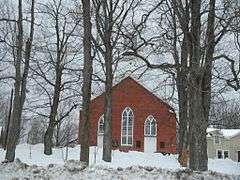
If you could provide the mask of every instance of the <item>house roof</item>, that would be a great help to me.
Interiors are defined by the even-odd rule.
[[[153,93],[143,85],[135,79],[133,77],[129,76],[128,76],[124,78],[118,83],[113,86],[112,89],[113,90],[124,82],[128,80],[130,80],[134,82],[138,85],[142,87],[143,89],[144,90],[149,94],[156,99],[161,103],[168,107],[168,108],[174,112],[175,112],[173,107],[172,107],[167,103],[165,102],[156,95]],[[93,98],[91,101],[93,101],[100,97],[104,95],[104,92],[99,95]]]
[[[234,137],[240,134],[240,129],[221,129],[215,128],[209,127],[211,128],[207,128],[207,133],[208,135],[214,132],[218,132],[223,135],[223,137],[227,138],[229,139]]]

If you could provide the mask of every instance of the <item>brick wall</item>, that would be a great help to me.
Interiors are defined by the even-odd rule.
[[[176,153],[176,117],[174,113],[169,112],[170,106],[162,101],[134,80],[129,77],[120,82],[120,83],[113,87],[112,94],[112,116],[113,120],[112,124],[113,132],[113,140],[119,144],[119,149],[125,151],[131,150],[144,151],[144,123],[146,119],[149,115],[153,115],[157,123],[157,151],[159,152]],[[133,142],[133,147],[121,147],[121,120],[122,112],[126,107],[130,107],[133,111],[134,115]],[[90,145],[97,145],[97,136],[98,122],[99,118],[103,115],[104,101],[104,95],[101,95],[92,100],[91,105],[91,109],[92,111],[91,116],[90,141]],[[140,141],[141,148],[136,147],[136,141]]]

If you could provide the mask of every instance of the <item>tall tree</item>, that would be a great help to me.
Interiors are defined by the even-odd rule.
[[[76,82],[75,78],[70,79],[66,78],[67,71],[73,72],[69,65],[74,60],[76,60],[76,54],[78,53],[78,49],[75,48],[73,44],[77,38],[72,36],[74,36],[80,21],[79,19],[75,21],[74,17],[75,13],[71,8],[65,7],[66,1],[62,0],[51,0],[45,4],[41,4],[40,11],[44,13],[48,18],[45,25],[47,26],[49,31],[48,34],[44,34],[46,31],[44,28],[43,33],[49,41],[44,43],[41,48],[42,48],[49,59],[48,58],[46,64],[44,60],[40,63],[39,61],[36,62],[37,66],[37,71],[33,71],[42,79],[50,85],[50,89],[53,91],[53,95],[48,92],[50,103],[50,109],[48,126],[44,136],[44,154],[48,155],[52,155],[53,139],[54,130],[57,124],[69,115],[69,114],[77,105],[73,104],[58,121],[57,116],[59,110],[59,106],[63,90],[65,90],[67,85]],[[51,76],[46,75],[51,68],[53,70]],[[42,87],[44,91],[48,91],[47,87]],[[43,69],[47,66],[48,69],[44,73]],[[77,80],[78,82],[80,77],[78,77]],[[65,100],[67,99],[65,96]],[[51,36],[48,35],[51,34]]]
[[[140,37],[141,41],[137,48],[132,48],[123,54],[134,56],[144,61],[149,68],[161,69],[176,76],[176,82],[178,91],[180,136],[180,152],[184,149],[190,149],[190,168],[194,170],[207,170],[206,129],[208,124],[211,94],[212,70],[213,67],[212,62],[218,57],[214,57],[215,48],[219,43],[228,30],[229,25],[235,16],[228,14],[225,8],[221,11],[220,7],[215,8],[216,4],[215,0],[203,1],[195,1],[191,0],[187,1],[175,0],[170,1],[164,1],[159,9],[161,17],[166,16],[170,18],[162,18],[160,22],[161,26],[158,36],[143,36],[149,24],[145,23],[151,12],[150,10],[144,15],[140,24],[134,27]],[[171,53],[174,60],[173,63],[160,58],[158,64],[154,64],[154,62],[142,47],[153,48],[151,52],[155,53],[160,50],[155,48],[160,40],[160,46],[164,47],[164,44],[170,44],[170,46],[165,47],[163,51]],[[218,18],[215,11],[218,11],[222,18]],[[222,4],[217,5],[222,7]]]
[[[27,81],[29,70],[29,65],[31,57],[32,46],[34,30],[34,14],[35,0],[32,0],[31,7],[31,17],[30,34],[25,44],[25,55],[23,59],[24,45],[24,40],[23,19],[23,15],[22,0],[18,0],[18,14],[17,27],[16,50],[16,56],[14,59],[15,74],[14,79],[14,95],[13,104],[12,117],[10,121],[9,134],[7,140],[7,144],[6,161],[10,162],[14,161],[15,155],[15,150],[19,139],[21,128],[21,121],[23,108],[26,97],[26,89]],[[24,65],[23,72],[21,72],[22,70],[22,65],[23,67]]]
[[[121,58],[119,54],[120,52],[118,47],[120,43],[119,40],[123,40],[121,33],[124,27],[127,23],[126,22],[133,7],[137,6],[141,0],[130,0],[132,1],[124,0],[121,1],[117,0],[93,0],[94,10],[94,15],[96,27],[97,35],[93,39],[94,45],[96,49],[98,55],[103,61],[102,63],[104,67],[105,79],[103,81],[105,85],[104,102],[104,126],[103,149],[103,160],[111,163],[112,154],[111,156],[112,150],[112,88],[114,73],[116,69],[117,65]],[[115,65],[115,68],[112,67]]]
[[[80,119],[81,119],[80,124],[80,140],[81,144],[80,161],[84,162],[87,166],[89,163],[89,134],[90,124],[89,119],[90,121],[90,109],[91,91],[92,73],[93,69],[92,66],[93,60],[92,62],[91,47],[91,36],[92,38],[91,29],[91,13],[90,0],[82,0],[83,8],[83,14],[84,34],[84,38],[83,42],[84,50],[84,59],[83,80],[83,85],[82,90],[83,96],[82,107],[82,111]]]
[[[208,124],[209,113],[210,109],[211,93],[212,66],[213,56],[215,45],[214,29],[215,23],[215,0],[210,0],[209,5],[209,11],[207,23],[206,38],[206,46],[207,46],[204,50],[204,54],[202,54],[201,43],[200,38],[201,40],[201,1],[192,1],[190,6],[191,8],[191,37],[190,41],[191,45],[190,58],[190,75],[189,82],[190,86],[189,89],[189,93],[191,98],[189,98],[190,106],[189,110],[190,114],[189,128],[190,130],[190,168],[194,170],[198,170],[203,171],[207,170],[208,166],[207,147],[206,135],[206,131]]]

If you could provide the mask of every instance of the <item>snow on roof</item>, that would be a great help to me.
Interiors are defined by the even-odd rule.
[[[211,128],[207,128],[207,133],[214,132],[214,131],[218,131],[226,138],[230,138],[234,137],[239,134],[240,134],[240,129],[221,129],[215,128],[209,127]]]
[[[240,133],[240,129],[225,129],[220,132],[222,132],[224,136],[228,137],[232,137]]]

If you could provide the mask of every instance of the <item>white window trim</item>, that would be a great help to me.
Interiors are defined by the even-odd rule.
[[[134,123],[134,115],[133,111],[130,107],[126,107],[122,112],[121,119],[121,146],[133,146],[133,137]],[[131,133],[132,139],[132,143],[130,144],[127,143],[125,144],[122,143],[122,139],[123,135],[122,134],[123,120],[123,113],[128,109],[130,109],[131,110],[133,115],[132,124],[132,135]],[[128,140],[128,134],[126,137],[126,142],[128,142],[127,138]],[[127,133],[128,131],[128,122],[127,124]]]
[[[217,149],[216,150],[216,158],[219,159],[226,159],[224,156],[224,152],[227,151],[228,153],[228,158],[230,158],[230,151],[229,150]],[[222,158],[218,158],[218,151],[221,151]]]
[[[155,118],[154,119],[153,115],[149,115],[146,119],[144,125],[144,136],[151,137],[156,137],[157,135],[157,122]],[[147,120],[148,121],[150,121],[150,134],[146,134],[146,130],[145,129]],[[152,135],[151,131],[152,129],[151,128],[151,124],[154,120],[155,122],[155,135]]]
[[[100,116],[100,117],[98,121],[98,125],[97,134],[99,135],[103,135],[105,133],[103,132],[99,132],[100,126],[100,120],[103,119],[103,124],[104,122],[104,115]]]

